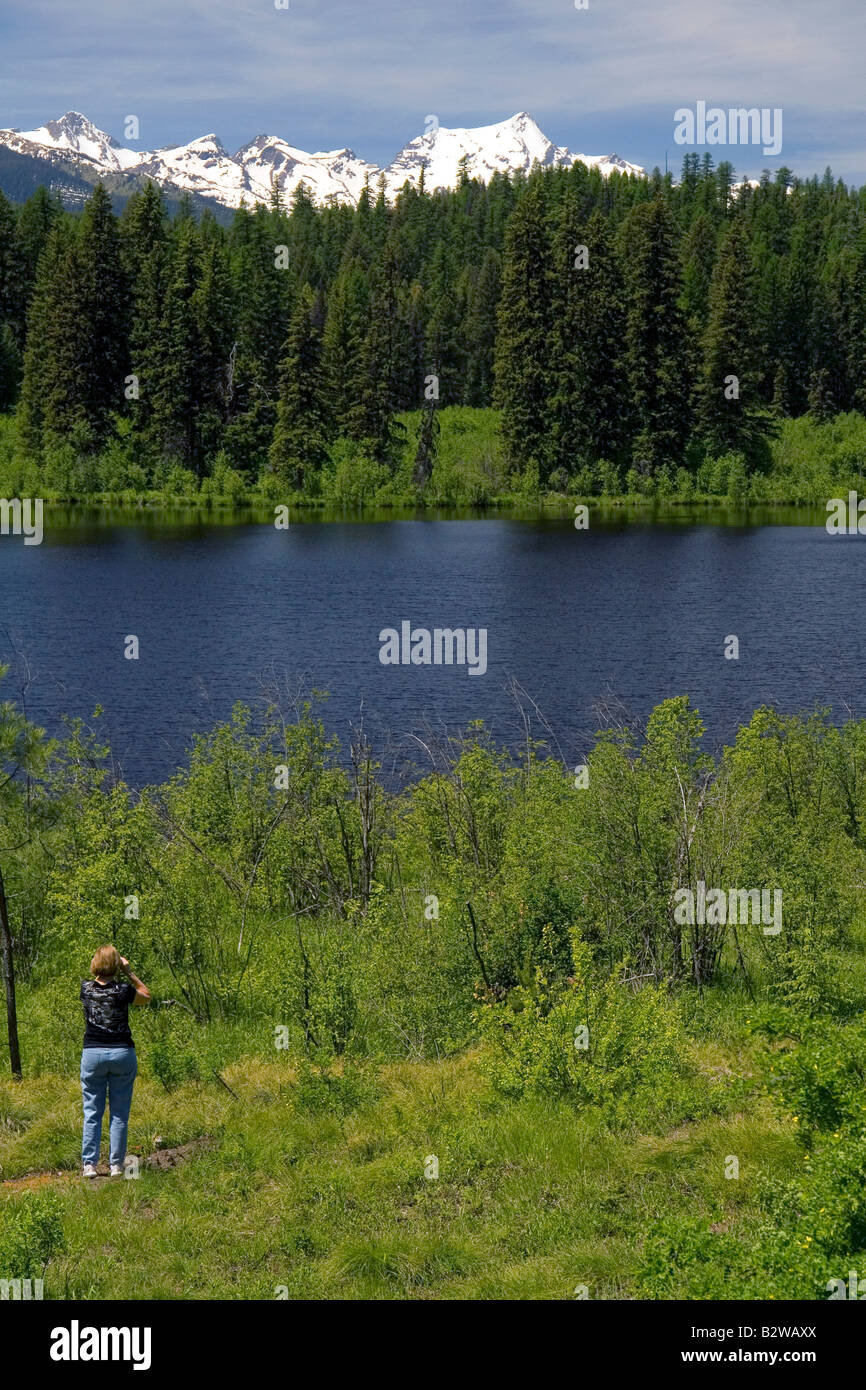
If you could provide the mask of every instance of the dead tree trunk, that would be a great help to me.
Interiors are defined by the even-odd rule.
[[[0,867],[0,940],[2,940],[2,957],[11,1071],[14,1079],[22,1080],[22,1073],[18,1033],[12,939],[8,913],[8,905],[2,871]]]

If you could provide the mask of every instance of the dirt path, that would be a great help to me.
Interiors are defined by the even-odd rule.
[[[52,1170],[32,1173],[0,1182],[0,1190],[9,1191],[38,1189],[50,1185],[75,1181],[86,1182],[89,1186],[98,1187],[110,1180],[108,1164],[100,1164],[97,1169],[98,1175],[96,1179],[83,1179],[79,1170]],[[199,1151],[213,1147],[216,1140],[206,1135],[179,1146],[169,1149],[159,1149],[144,1158],[141,1165],[146,1168],[166,1171],[174,1168]]]

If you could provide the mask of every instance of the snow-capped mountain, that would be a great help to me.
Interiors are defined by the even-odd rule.
[[[309,154],[293,147],[279,137],[261,135],[235,153],[234,159],[242,167],[250,193],[262,200],[269,196],[273,175],[287,196],[303,181],[318,203],[332,196],[341,202],[356,202],[367,180],[374,186],[380,171],[377,166],[362,159],[349,149]]]
[[[390,165],[382,169],[346,149],[308,154],[276,136],[260,135],[231,156],[214,133],[182,145],[145,152],[125,148],[79,113],[73,111],[32,131],[0,130],[0,145],[18,154],[61,165],[87,179],[107,175],[149,178],[175,192],[188,192],[231,208],[268,198],[274,176],[287,200],[302,181],[316,202],[355,203],[366,182],[374,189],[383,174],[387,193],[392,196],[407,182],[417,187],[423,170],[427,189],[455,187],[463,159],[469,175],[487,182],[495,172],[527,172],[537,163],[542,166],[569,166],[579,161],[598,168],[605,178],[615,171],[643,175],[645,170],[614,155],[585,156],[553,144],[525,111],[497,124],[471,129],[450,129],[428,120],[429,129],[405,145]]]
[[[461,159],[467,158],[467,175],[487,182],[495,172],[528,172],[536,162],[541,166],[569,166],[579,161],[589,166],[598,166],[605,177],[615,170],[625,173],[644,174],[643,169],[614,155],[594,156],[573,153],[565,147],[555,146],[527,113],[522,112],[501,123],[472,129],[453,129],[437,126],[408,143],[385,172],[389,189],[397,190],[407,180],[416,187],[423,167],[426,189],[456,186]]]
[[[122,147],[109,135],[95,127],[89,120],[78,112],[70,111],[60,118],[32,131],[0,131],[0,142],[8,147],[23,153],[33,153],[33,146],[81,155],[97,164],[104,170],[114,172],[122,171],[137,163],[141,156],[135,152]]]

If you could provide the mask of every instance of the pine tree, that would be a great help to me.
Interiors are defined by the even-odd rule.
[[[462,403],[466,386],[465,340],[460,335],[466,299],[466,285],[455,275],[444,240],[437,243],[430,268],[428,289],[425,296],[430,310],[427,328],[426,361],[427,372],[435,374],[438,378],[440,395],[443,404]]]
[[[585,233],[580,230],[571,207],[566,209],[555,243],[555,289],[551,321],[554,391],[550,404],[550,421],[556,465],[570,476],[584,463],[603,459],[616,460],[625,446],[627,426],[626,387],[622,350],[624,315],[621,267],[605,217],[598,210],[591,215]]]
[[[864,208],[857,238],[849,259],[849,273],[850,295],[846,328],[848,367],[854,407],[862,413],[866,413],[866,208]]]
[[[638,467],[651,469],[665,462],[680,464],[689,427],[691,384],[688,375],[688,354],[685,319],[680,306],[682,282],[679,248],[671,215],[663,196],[635,207],[622,227],[625,252],[627,309],[626,330],[626,366],[636,433],[632,454]]]
[[[393,463],[395,450],[403,432],[395,417],[397,391],[399,338],[397,329],[398,319],[399,286],[396,261],[391,243],[387,243],[379,266],[372,272],[368,323],[357,365],[358,373],[352,387],[352,395],[346,414],[346,427],[350,437],[365,441],[376,461]]]
[[[468,405],[479,407],[490,406],[493,397],[494,375],[494,359],[496,339],[498,306],[501,293],[501,257],[494,248],[488,246],[479,270],[474,277],[463,328],[463,337],[466,344],[466,383],[465,400]]]
[[[538,473],[539,481],[546,481],[550,464],[550,424],[548,401],[552,387],[549,354],[551,290],[551,253],[542,185],[539,180],[532,183],[515,208],[506,235],[495,361],[495,404],[502,409],[502,432],[509,461],[515,468]]]
[[[743,218],[735,217],[725,233],[710,289],[707,327],[704,339],[702,370],[698,392],[699,428],[710,452],[716,456],[735,449],[755,461],[759,456],[768,432],[767,422],[760,410],[754,335],[755,303],[754,276],[749,257],[748,237]]]
[[[364,370],[363,353],[369,313],[371,293],[367,271],[362,262],[351,255],[351,248],[347,248],[347,256],[327,301],[327,312],[322,344],[322,389],[327,413],[337,435],[351,434],[356,402],[360,399],[364,389],[363,374]]]
[[[269,454],[270,469],[279,477],[297,490],[307,490],[312,476],[321,468],[327,456],[327,419],[324,405],[321,367],[323,307],[308,284],[300,292],[290,324],[280,368],[276,426]]]
[[[197,449],[202,459],[212,458],[222,445],[232,390],[232,351],[235,338],[233,296],[228,258],[221,232],[212,219],[203,219],[199,231],[202,248],[199,274],[193,297],[198,347],[196,366],[198,407],[197,422]]]
[[[718,238],[715,225],[709,216],[702,212],[693,221],[685,237],[683,245],[683,291],[681,305],[693,332],[701,331],[706,321],[710,286],[718,248]]]
[[[122,257],[130,288],[130,324],[129,331],[130,373],[136,378],[137,392],[130,397],[130,408],[136,433],[144,441],[153,442],[153,407],[154,387],[160,373],[163,348],[161,326],[164,307],[169,249],[165,210],[161,190],[150,181],[143,190],[132,197],[127,204],[121,220]]]
[[[21,436],[27,448],[38,454],[41,450],[69,443],[82,452],[97,452],[108,438],[112,416],[122,411],[126,365],[126,285],[120,261],[118,229],[107,193],[98,183],[74,231],[59,221],[51,233],[39,266],[28,322],[28,338],[22,386]]]
[[[34,286],[39,259],[46,245],[51,229],[63,215],[63,207],[59,195],[40,185],[22,206],[18,218],[18,237],[24,261],[28,303]]]
[[[780,363],[785,379],[785,414],[799,416],[807,410],[812,369],[812,324],[818,251],[814,238],[814,228],[802,222],[793,234],[790,250],[784,261],[780,285],[781,297],[780,333],[779,337]]]
[[[87,417],[96,450],[107,440],[112,416],[121,412],[124,406],[124,383],[128,362],[127,335],[128,289],[121,262],[119,231],[108,194],[100,182],[96,187],[83,212],[79,232],[79,261],[82,279],[82,319],[78,326],[79,337],[78,348],[84,372],[83,393],[80,405]]]
[[[49,238],[41,257],[34,289],[28,308],[26,348],[24,357],[17,425],[19,447],[26,458],[37,459],[41,456],[48,354],[47,336],[51,329],[53,288],[66,247],[66,238],[58,228]]]
[[[237,344],[232,371],[232,423],[227,433],[227,444],[233,457],[246,459],[253,474],[267,466],[267,454],[275,424],[279,366],[294,294],[302,281],[302,262],[313,254],[304,231],[308,210],[303,188],[299,187],[294,200],[292,218],[259,205],[252,214],[244,207],[236,213],[230,236]]]
[[[425,402],[422,412],[420,429],[413,470],[413,483],[422,494],[431,476],[435,459],[440,426],[436,400],[431,396]]]
[[[185,217],[175,226],[175,237],[167,270],[165,297],[160,323],[160,355],[152,388],[154,443],[161,457],[188,468],[200,469],[197,422],[200,401],[197,362],[200,345],[195,294],[200,279],[201,251],[195,223]]]
[[[26,291],[24,258],[18,235],[18,221],[14,207],[0,191],[0,409],[9,409],[16,401],[20,380],[25,331],[25,313]]]

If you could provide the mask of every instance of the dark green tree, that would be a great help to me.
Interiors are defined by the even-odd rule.
[[[280,369],[276,427],[269,453],[270,467],[277,476],[298,490],[310,490],[312,479],[326,460],[328,431],[322,380],[322,305],[308,284],[300,292],[290,324]]]
[[[698,391],[698,411],[699,429],[710,453],[720,455],[730,450],[740,451],[755,463],[761,456],[769,429],[765,413],[760,408],[754,331],[755,315],[754,275],[749,256],[748,234],[742,217],[734,217],[724,237],[710,288],[707,326],[704,338],[702,368]]]
[[[550,365],[551,250],[542,182],[535,179],[520,199],[509,222],[505,245],[495,361],[495,403],[502,411],[502,432],[510,464],[519,470],[537,471],[540,482],[547,480],[551,458],[548,401],[553,385]]]
[[[681,261],[675,226],[664,196],[657,196],[650,202],[636,206],[620,229],[625,260],[626,320],[626,367],[635,432],[633,455],[638,468],[654,468],[665,462],[680,464],[689,429],[691,388],[686,320],[680,305],[682,290]]]
[[[593,212],[583,232],[568,209],[555,243],[555,287],[551,324],[554,390],[550,403],[550,422],[556,466],[570,475],[585,463],[602,459],[617,460],[627,443],[628,418],[623,346],[625,318],[621,265],[606,219],[600,211]]]

